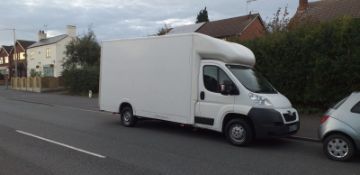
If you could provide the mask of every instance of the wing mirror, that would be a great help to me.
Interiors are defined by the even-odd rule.
[[[239,95],[239,92],[235,84],[232,82],[228,80],[224,80],[223,84],[220,85],[220,91],[222,95]]]

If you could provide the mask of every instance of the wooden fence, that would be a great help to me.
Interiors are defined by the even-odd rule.
[[[38,92],[55,91],[63,89],[63,81],[61,77],[60,78],[48,77],[21,77],[15,78],[14,76],[11,80],[11,88],[15,90],[27,91]]]

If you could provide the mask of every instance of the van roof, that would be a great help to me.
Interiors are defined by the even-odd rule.
[[[195,52],[199,54],[202,58],[207,59],[213,59],[222,61],[227,63],[231,63],[248,65],[252,68],[255,64],[255,56],[251,50],[241,44],[230,42],[223,40],[211,37],[210,36],[198,33],[186,33],[182,34],[178,34],[168,35],[157,36],[143,37],[128,39],[102,41],[102,43],[107,42],[135,41],[136,40],[148,40],[159,39],[170,38],[185,37],[189,37],[189,36],[193,38],[193,47]]]

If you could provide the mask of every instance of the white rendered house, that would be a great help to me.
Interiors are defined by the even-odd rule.
[[[66,45],[73,39],[76,37],[76,26],[67,25],[67,33],[65,34],[47,38],[46,33],[40,30],[38,33],[38,42],[35,43],[29,46],[27,51],[28,55],[27,68],[27,74],[30,78],[32,72],[41,73],[42,76],[47,77],[60,77],[63,70],[63,64],[66,57],[65,53],[66,49]]]

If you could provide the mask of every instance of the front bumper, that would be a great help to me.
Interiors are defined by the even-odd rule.
[[[256,138],[280,137],[292,135],[296,133],[300,128],[299,116],[296,110],[292,108],[288,109],[278,109],[256,108],[252,108],[248,115],[253,123]]]

